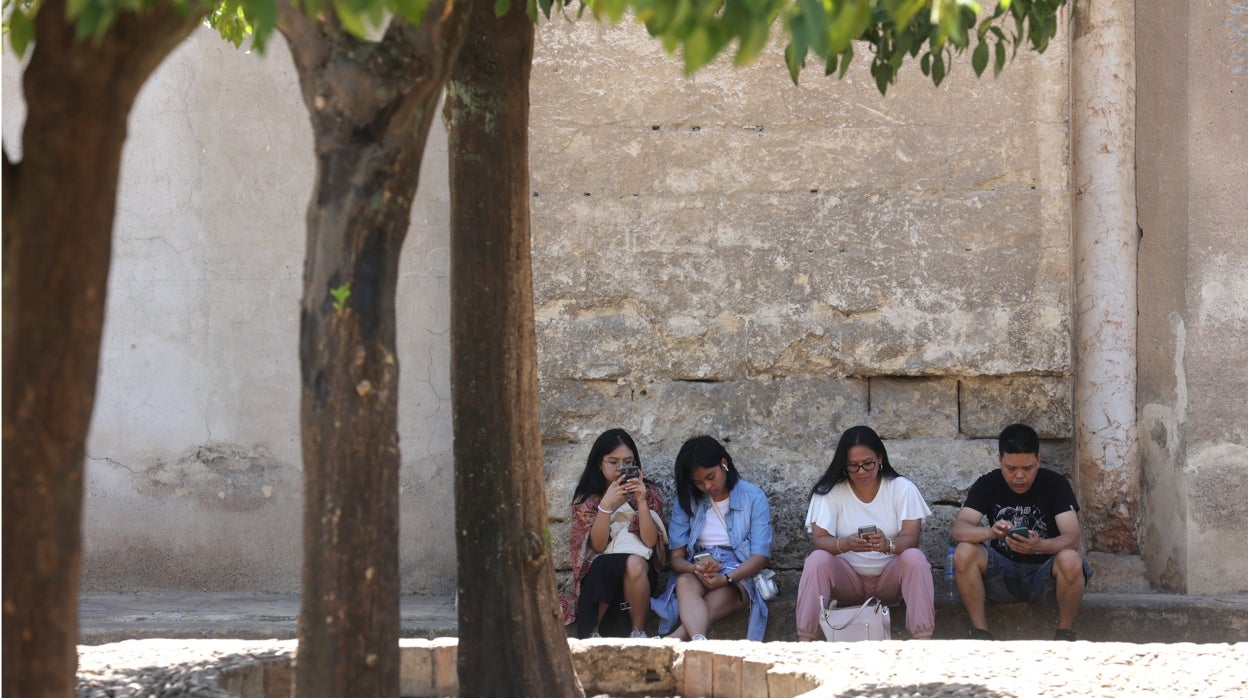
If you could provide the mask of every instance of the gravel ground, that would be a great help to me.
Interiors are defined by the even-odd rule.
[[[932,696],[955,696],[961,698],[1019,698],[1065,696],[1088,698],[1170,698],[1186,696],[1216,698],[1248,697],[1248,644],[1162,644],[950,641],[831,644],[712,642],[698,644],[700,649],[784,666],[786,670],[811,677],[819,688],[805,695],[844,698],[880,698]],[[79,648],[78,698],[195,696],[216,698],[237,695],[222,688],[219,680],[230,668],[249,662],[291,657],[295,650],[295,641],[171,640],[135,640]],[[596,640],[606,662],[644,649]],[[588,695],[601,695],[590,681],[585,681]]]
[[[223,698],[237,695],[220,687],[219,679],[233,667],[253,662],[293,656],[296,646],[294,641],[178,640],[131,640],[103,645],[79,647],[79,665],[77,677],[77,698],[170,698],[186,696],[201,698]]]

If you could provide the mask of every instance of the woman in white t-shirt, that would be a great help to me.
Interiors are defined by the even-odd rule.
[[[932,513],[915,485],[897,473],[890,464],[884,444],[876,432],[867,426],[854,426],[842,435],[831,463],[813,489],[805,523],[815,549],[805,561],[797,595],[796,611],[798,640],[811,641],[819,634],[820,597],[843,604],[860,604],[872,595],[887,603],[905,602],[907,630],[915,639],[930,639],[934,628],[934,592],[930,564],[919,547],[922,520]]]

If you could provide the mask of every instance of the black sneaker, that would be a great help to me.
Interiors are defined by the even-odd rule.
[[[974,640],[994,640],[993,635],[988,630],[972,627],[969,632],[968,638]]]
[[[1073,642],[1078,640],[1077,633],[1071,629],[1057,628],[1053,637],[1055,641],[1069,641]]]

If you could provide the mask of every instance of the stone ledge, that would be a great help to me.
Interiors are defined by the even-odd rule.
[[[1238,642],[1248,637],[1248,596],[1227,596],[1213,597],[1155,593],[1089,593],[1085,597],[1075,628],[1082,640],[1101,642],[1162,643],[1186,642],[1197,643]],[[1051,640],[1057,624],[1057,606],[1006,605],[989,603],[987,609],[989,628],[999,640]],[[765,638],[767,642],[796,640],[794,593],[787,593],[769,603],[769,620]],[[938,599],[936,606],[936,628],[933,639],[965,639],[970,627],[964,607],[957,601]],[[718,622],[707,635],[713,640],[744,639],[748,618],[742,613]],[[905,607],[892,608],[892,631],[894,639],[909,639],[905,626]],[[652,636],[657,633],[657,620],[652,615],[648,630]]]
[[[1161,644],[967,641],[826,643],[715,641],[684,643],[668,640],[569,640],[575,670],[587,696],[633,697],[704,696],[715,698],[788,698],[839,695],[969,695],[1002,698],[1013,696],[1078,695],[1090,698],[1119,698],[1123,695],[1218,696],[1237,694],[1248,682],[1248,644]],[[90,696],[192,693],[217,698],[286,698],[291,695],[294,643],[287,641],[253,642],[217,640],[143,640],[80,648],[78,695]],[[407,698],[457,696],[457,642],[454,638],[401,640],[401,695]]]

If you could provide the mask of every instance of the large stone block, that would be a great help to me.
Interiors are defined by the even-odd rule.
[[[996,442],[983,440],[908,439],[885,441],[891,465],[901,474],[914,482],[927,501],[961,502],[972,484],[980,475],[997,467]]]
[[[961,379],[960,399],[961,432],[971,438],[996,438],[1005,426],[1019,422],[1028,424],[1034,428],[1042,439],[1065,439],[1073,436],[1071,379],[1067,376],[985,376]]]
[[[883,439],[956,438],[958,431],[958,380],[951,378],[919,379],[909,378],[875,377],[870,380],[870,424]]]

